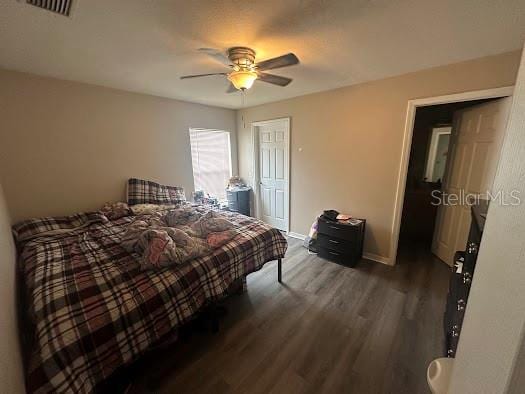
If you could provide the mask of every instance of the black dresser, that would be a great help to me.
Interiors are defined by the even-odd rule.
[[[251,188],[247,187],[243,188],[231,189],[226,191],[228,204],[228,210],[240,213],[247,216],[250,216],[250,200]]]
[[[364,236],[366,220],[360,218],[358,224],[348,224],[335,221],[331,221],[321,217],[318,220],[317,248],[319,256],[346,266],[354,267],[362,257]]]
[[[447,298],[446,309],[444,316],[445,346],[445,355],[448,357],[455,357],[460,334],[471,285],[474,274],[479,247],[485,222],[486,213],[488,209],[488,202],[482,199],[479,203],[471,208],[471,224],[467,243],[465,251],[459,251],[455,253]]]

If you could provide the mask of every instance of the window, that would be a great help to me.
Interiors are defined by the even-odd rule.
[[[226,193],[225,189],[232,174],[231,162],[230,133],[225,131],[205,129],[198,129],[190,128],[190,137],[194,185],[196,191],[203,191],[213,197],[217,197],[220,201],[226,199]]]

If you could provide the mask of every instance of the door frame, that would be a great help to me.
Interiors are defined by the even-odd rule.
[[[434,105],[478,100],[483,99],[510,97],[513,96],[514,86],[504,86],[506,87],[495,88],[433,97],[410,100],[408,102],[406,119],[403,137],[400,168],[399,166],[396,193],[394,203],[394,213],[391,230],[392,236],[390,246],[389,260],[392,266],[396,263],[402,214],[406,184],[412,141],[415,118],[417,108]]]
[[[288,175],[286,184],[287,188],[285,195],[285,203],[287,220],[286,221],[286,234],[290,233],[290,195],[291,191],[290,187],[291,181],[291,148],[290,144],[291,138],[291,117],[283,117],[280,118],[258,121],[251,122],[252,152],[252,159],[253,157],[252,166],[253,170],[252,179],[252,187],[254,194],[254,209],[256,218],[260,219],[260,207],[259,184],[260,180],[259,167],[259,136],[258,127],[268,125],[277,122],[285,122],[288,131],[286,141],[288,153]]]

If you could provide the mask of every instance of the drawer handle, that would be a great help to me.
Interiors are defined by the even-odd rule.
[[[335,240],[329,239],[329,242],[337,244],[341,243],[340,242]]]
[[[470,284],[472,280],[472,277],[470,273],[469,272],[465,272],[463,275],[463,283],[466,284]]]
[[[339,253],[334,253],[336,252],[329,251],[330,254],[334,255],[339,256]]]
[[[448,349],[447,353],[447,357],[453,357],[454,355],[454,350],[450,349]]]
[[[478,245],[475,243],[474,242],[470,242],[468,245],[467,253],[468,252],[470,254],[474,254],[478,252]]]
[[[465,300],[461,299],[457,301],[457,309],[458,311],[462,311],[465,310]]]
[[[335,226],[330,226],[332,225],[328,226],[332,229],[339,230],[341,229]]]
[[[455,324],[452,328],[451,335],[456,338],[459,337],[459,327],[456,325]]]

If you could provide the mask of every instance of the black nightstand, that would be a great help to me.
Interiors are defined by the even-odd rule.
[[[240,213],[247,216],[250,216],[250,198],[251,188],[245,187],[246,188],[241,188],[229,190],[226,191],[228,203],[228,210]]]
[[[318,220],[317,248],[319,256],[346,266],[354,267],[362,257],[364,236],[366,220],[359,218],[359,224],[350,224],[327,220],[321,217]]]

